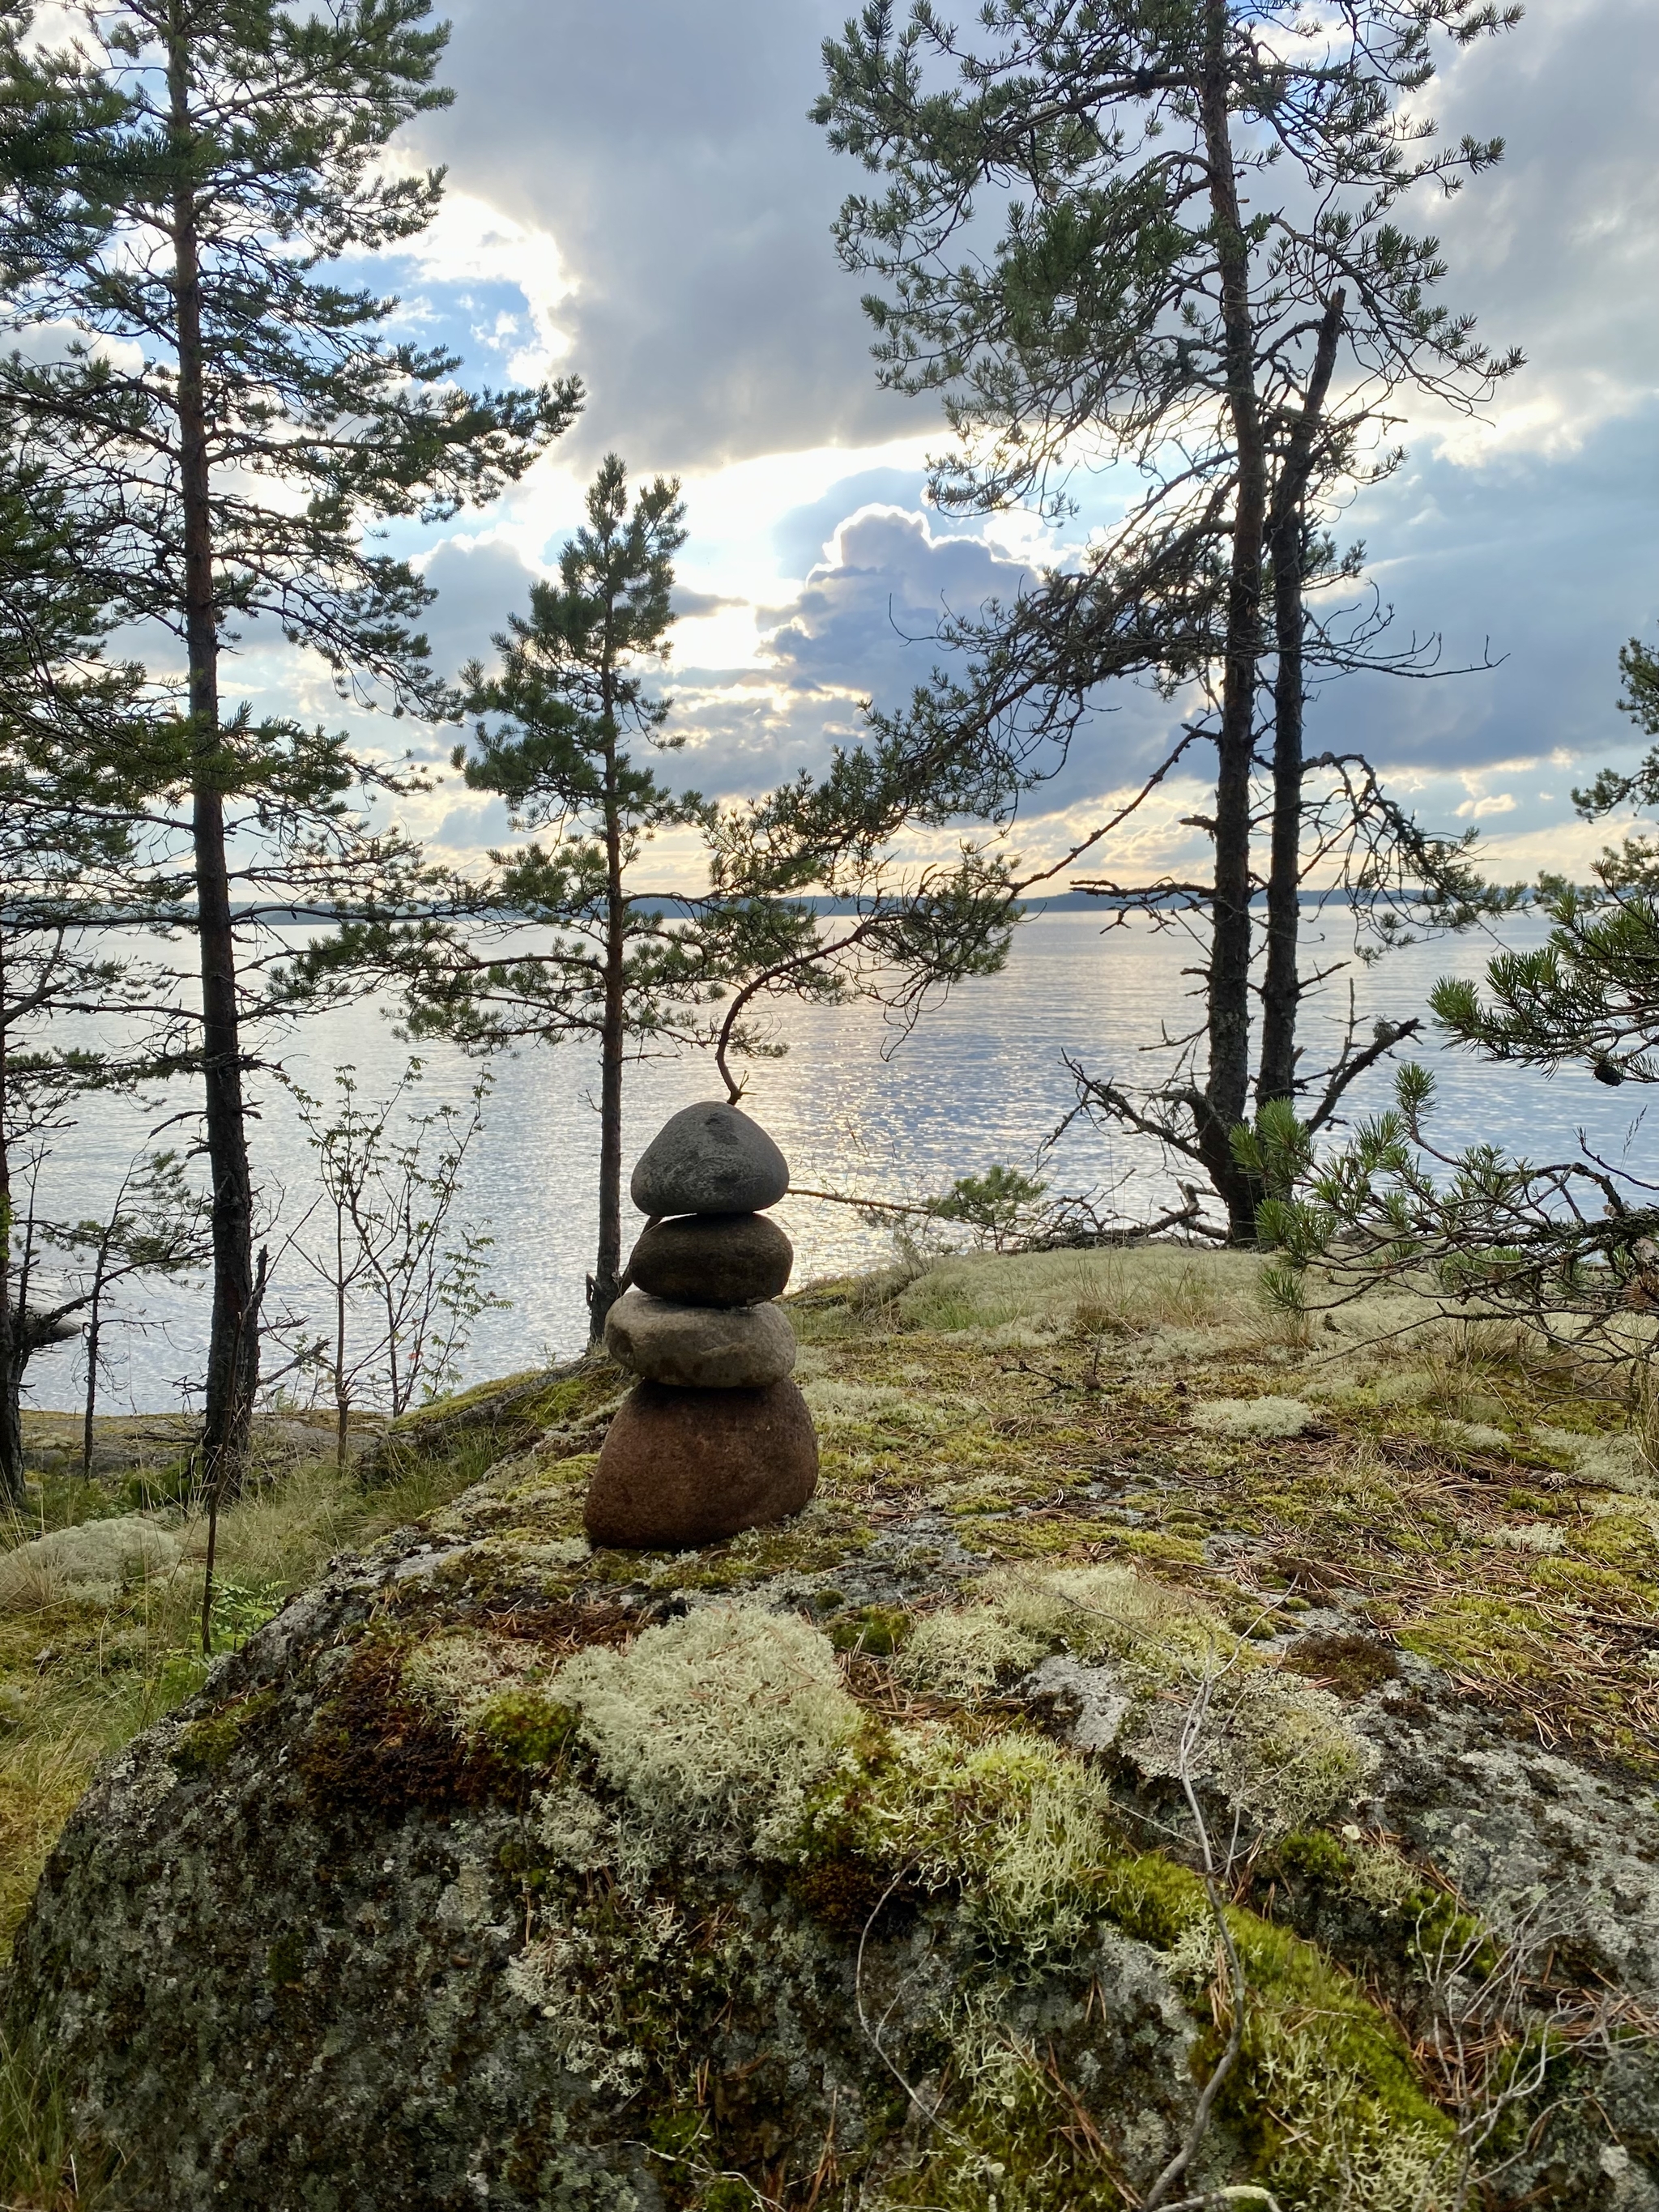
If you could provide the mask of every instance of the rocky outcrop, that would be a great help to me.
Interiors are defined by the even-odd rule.
[[[1235,2002],[1182,1789],[1192,1783],[1216,1839],[1242,1838],[1226,1923],[1244,1990],[1246,2033],[1182,2187],[1269,2190],[1284,2212],[1445,2212],[1487,2118],[1486,2202],[1611,2211],[1651,2205],[1659,2135],[1650,2045],[1590,1993],[1646,1986],[1656,1924],[1651,1885],[1619,1870],[1635,1796],[1504,1745],[1425,1663],[1328,1666],[1332,1622],[1310,1615],[1287,1650],[1261,1651],[1190,1594],[1126,1565],[986,1569],[923,1514],[878,1529],[836,1504],[692,1558],[592,1550],[578,1530],[589,1454],[557,1431],[428,1522],[333,1569],[105,1771],[65,1831],[19,1942],[10,2008],[46,2054],[84,2142],[117,2160],[112,2202],[150,2212],[708,2208],[769,2200],[871,2212],[1132,2203],[1189,2137]],[[1415,2057],[1432,2016],[1477,2021],[1486,1992],[1518,2071],[1535,2047],[1546,2067],[1535,2095],[1504,2110],[1499,2075],[1463,2089]],[[1540,1960],[1537,1899],[1591,1860],[1601,1869],[1595,1959]],[[1412,1853],[1419,1840],[1459,1871],[1455,1895]]]

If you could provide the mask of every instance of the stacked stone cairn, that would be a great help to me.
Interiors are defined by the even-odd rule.
[[[641,1378],[613,1419],[590,1486],[584,1519],[596,1545],[684,1550],[710,1544],[799,1512],[816,1490],[819,1453],[809,1410],[792,1376],[796,1342],[787,1318],[773,1302],[787,1283],[793,1256],[789,1239],[764,1213],[788,1191],[788,1165],[770,1137],[736,1107],[722,1103],[691,1106],[672,1116],[639,1158],[629,1185],[634,1205],[650,1218],[629,1262],[628,1287],[609,1312],[604,1340],[613,1358]]]

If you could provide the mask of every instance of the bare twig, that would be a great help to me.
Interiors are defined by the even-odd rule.
[[[1227,1965],[1231,1996],[1231,2014],[1226,2045],[1201,2090],[1190,2126],[1182,2145],[1158,2175],[1144,2201],[1143,2212],[1170,2206],[1170,2192],[1187,2174],[1202,2143],[1218,2094],[1237,2062],[1243,2045],[1247,1990],[1243,1965],[1227,1919],[1208,1828],[1193,1781],[1193,1757],[1210,1710],[1218,1674],[1206,1677],[1188,1713],[1179,1747],[1178,1776],[1199,1838],[1205,1892]],[[1206,2203],[1206,2197],[1184,2200],[1188,2206]]]

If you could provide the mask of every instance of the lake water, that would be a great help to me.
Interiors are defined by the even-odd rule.
[[[871,1008],[781,1007],[775,1025],[786,1057],[753,1061],[745,1105],[782,1145],[798,1185],[911,1202],[1000,1160],[1028,1170],[1075,1097],[1063,1053],[1130,1086],[1155,1076],[1158,1063],[1138,1050],[1165,1029],[1178,1035],[1198,1021],[1198,948],[1179,930],[1103,929],[1095,914],[1048,913],[1024,922],[1004,974],[961,988],[899,1041]],[[585,1336],[583,1283],[594,1249],[598,1138],[593,1071],[576,1048],[528,1048],[495,1062],[495,1088],[466,1179],[465,1218],[494,1234],[489,1287],[513,1304],[477,1324],[465,1369],[472,1380],[579,1351]],[[1597,1149],[1639,1168],[1647,1146],[1632,1092],[1603,1087],[1576,1070],[1550,1079],[1443,1050],[1432,1036],[1408,1048],[1435,1068],[1442,1089],[1438,1127],[1451,1149],[1482,1139],[1537,1158],[1571,1151],[1582,1127]],[[171,1407],[201,1364],[206,1298],[192,1285],[163,1282],[141,1291],[145,1328],[122,1332],[108,1411]],[[1319,1066],[1346,1020],[1350,975],[1367,1019],[1423,1013],[1428,988],[1441,974],[1480,975],[1497,940],[1474,936],[1406,949],[1367,972],[1349,967],[1316,1000],[1306,1026],[1310,1061]],[[93,1104],[42,1176],[41,1211],[81,1218],[104,1204],[153,1122],[126,1104]],[[310,1019],[283,1047],[283,1062],[307,1091],[325,1092],[336,1067],[351,1063],[368,1096],[390,1090],[409,1054],[379,1010],[361,1008]],[[1075,1123],[1041,1170],[1055,1193],[1116,1187],[1123,1212],[1147,1218],[1170,1198],[1174,1186],[1154,1147]],[[791,1196],[776,1212],[797,1247],[796,1281],[878,1261],[891,1250],[889,1231],[849,1207]],[[629,1072],[625,1159],[630,1161],[671,1111],[721,1092],[710,1063],[691,1055],[642,1061]],[[312,1168],[304,1135],[280,1085],[256,1083],[261,1114],[252,1132],[257,1181],[285,1189],[284,1218],[301,1213]],[[82,1386],[77,1348],[41,1354],[30,1370],[35,1404],[73,1404]],[[425,1101],[465,1100],[474,1071],[453,1050],[425,1045]],[[1391,1079],[1386,1061],[1349,1094],[1361,1115],[1388,1103]],[[1334,960],[1346,951],[1346,915],[1307,920],[1310,958],[1322,932]],[[294,1304],[315,1295],[291,1258],[272,1287]],[[1504,945],[1539,942],[1543,925],[1523,920],[1504,925]],[[624,1241],[641,1224],[627,1212]]]

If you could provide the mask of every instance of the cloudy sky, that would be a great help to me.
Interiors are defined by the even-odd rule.
[[[922,457],[942,441],[932,406],[877,389],[855,280],[839,270],[829,236],[833,210],[860,174],[830,154],[805,113],[821,83],[820,41],[839,27],[848,0],[461,0],[446,72],[457,102],[408,140],[410,155],[448,164],[450,195],[441,222],[395,274],[415,320],[457,345],[480,381],[576,371],[592,395],[581,423],[507,501],[418,548],[441,596],[430,629],[450,666],[480,649],[555,556],[597,457],[615,447],[635,471],[678,473],[690,503],[674,675],[687,778],[717,793],[759,790],[858,730],[860,697],[899,702],[935,657],[926,639],[943,605],[969,611],[1065,546],[1026,514],[949,526],[924,506]],[[1586,859],[1601,838],[1572,822],[1568,791],[1589,764],[1629,753],[1629,727],[1614,711],[1618,645],[1659,626],[1659,14],[1648,0],[1535,0],[1522,28],[1455,61],[1430,102],[1449,134],[1504,135],[1505,164],[1432,216],[1452,268],[1443,296],[1475,311],[1491,343],[1524,347],[1529,363],[1480,423],[1423,415],[1407,423],[1408,465],[1349,518],[1403,634],[1441,632],[1449,661],[1493,658],[1492,672],[1418,684],[1364,680],[1328,689],[1311,709],[1316,742],[1365,744],[1426,821],[1480,826],[1502,873]],[[1154,755],[1171,713],[1140,693],[1091,729],[1069,770],[1018,826],[1017,848],[1032,856],[1063,850]],[[1161,866],[1190,857],[1192,791],[1172,791],[1113,857],[1121,868]],[[424,828],[459,854],[500,836],[500,818],[453,785],[434,797]],[[690,854],[663,851],[662,880],[684,880]]]

